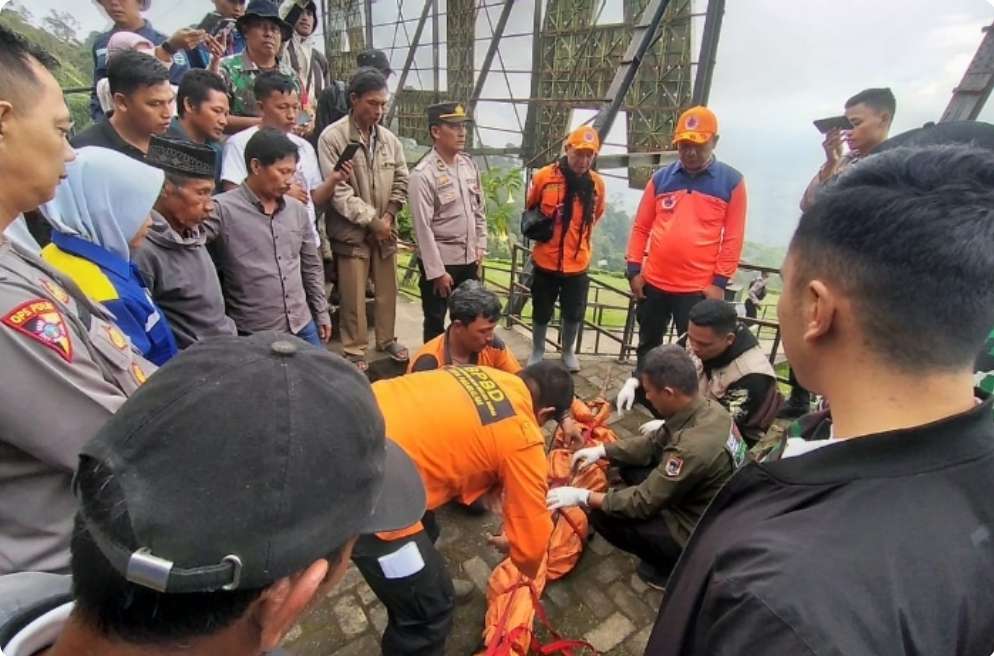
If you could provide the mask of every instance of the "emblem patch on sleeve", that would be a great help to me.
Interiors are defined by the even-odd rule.
[[[670,456],[665,464],[664,469],[666,476],[673,478],[677,477],[681,474],[684,463],[684,460],[678,456]]]
[[[53,303],[46,299],[33,299],[18,306],[5,315],[0,320],[5,325],[25,335],[58,353],[65,361],[71,363],[73,356],[73,349],[71,339],[65,322],[61,314]]]

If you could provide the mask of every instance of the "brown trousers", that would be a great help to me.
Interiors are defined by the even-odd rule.
[[[369,259],[336,255],[335,259],[338,275],[337,283],[341,298],[340,309],[340,326],[343,349],[346,355],[364,357],[368,349],[368,334],[365,292],[367,279],[371,275],[375,289],[374,314],[376,348],[383,349],[395,340],[396,305],[398,292],[396,266],[396,253],[383,257],[378,245],[372,248]]]

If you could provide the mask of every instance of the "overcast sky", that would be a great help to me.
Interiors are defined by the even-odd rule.
[[[981,27],[994,21],[994,9],[987,0],[881,0],[731,0],[727,4],[710,101],[719,118],[721,138],[717,156],[745,173],[750,197],[748,238],[772,244],[785,244],[798,218],[797,202],[806,184],[823,159],[820,139],[810,120],[840,113],[845,99],[863,88],[890,85],[899,100],[894,133],[937,119],[981,40]],[[164,33],[198,21],[213,4],[207,0],[155,0],[147,16]],[[71,6],[82,27],[82,35],[110,26],[94,0],[73,0]],[[530,68],[530,40],[520,37],[503,41],[501,52],[507,69]],[[516,128],[516,120],[508,105],[480,107],[480,124]],[[531,31],[533,0],[517,0],[508,32]],[[378,48],[409,43],[402,26],[377,28],[373,39]],[[53,8],[66,10],[67,0],[20,0],[39,18]],[[397,0],[374,0],[374,21],[394,20]],[[504,76],[491,74],[482,97],[507,96]],[[620,21],[622,0],[605,0],[600,22]],[[624,183],[611,183],[612,195],[623,196],[626,206],[637,202],[638,192],[628,191]],[[516,97],[528,96],[528,76],[509,75]],[[487,145],[502,146],[515,136],[489,130],[483,134]],[[418,17],[422,0],[402,0],[405,19]],[[408,85],[432,88],[431,72],[410,75]],[[418,50],[417,65],[431,66],[431,48]],[[491,34],[486,16],[481,15],[476,29],[480,38]],[[619,122],[608,140],[624,141],[624,123]],[[400,70],[406,52],[392,51],[393,66]],[[994,121],[993,102],[984,110],[981,119]],[[487,43],[478,42],[477,66],[481,63]],[[589,115],[578,111],[573,121],[578,123]],[[430,25],[421,41],[431,43]],[[497,22],[498,8],[491,8],[491,21]],[[413,34],[414,23],[405,26]]]

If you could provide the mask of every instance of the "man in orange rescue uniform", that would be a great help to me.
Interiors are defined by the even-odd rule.
[[[598,133],[591,126],[581,126],[567,137],[564,156],[557,161],[537,171],[533,177],[526,201],[526,209],[538,208],[545,219],[553,222],[552,237],[547,241],[536,241],[533,248],[534,278],[531,289],[533,308],[533,351],[527,363],[532,364],[541,360],[544,356],[547,327],[552,317],[557,297],[561,305],[563,363],[572,372],[579,372],[579,363],[574,352],[576,339],[585,313],[587,291],[589,284],[587,273],[591,258],[591,236],[595,224],[605,212],[605,185],[602,177],[591,169],[601,145]]]
[[[440,533],[432,511],[453,499],[468,504],[492,492],[502,498],[503,534],[491,538],[491,543],[505,551],[524,576],[535,576],[546,553],[552,529],[551,514],[546,510],[547,464],[541,425],[565,416],[574,397],[571,375],[559,363],[543,362],[528,367],[516,375],[484,367],[453,367],[416,373],[375,383],[372,388],[386,422],[386,433],[414,460],[426,488],[428,510],[420,523],[405,530],[359,538],[353,554],[355,564],[388,611],[388,624],[381,643],[383,655],[441,655],[453,621],[454,595],[452,582],[442,557],[433,544]]]
[[[745,182],[740,172],[715,158],[714,149],[718,141],[718,122],[714,113],[706,107],[696,106],[685,111],[678,120],[673,141],[678,150],[679,160],[655,172],[647,184],[632,228],[627,251],[627,272],[632,292],[638,302],[636,316],[639,326],[636,373],[626,382],[618,396],[618,410],[631,409],[639,385],[638,375],[646,353],[662,343],[672,317],[678,336],[687,333],[690,308],[703,298],[723,299],[725,287],[737,270],[743,245],[747,203]]]

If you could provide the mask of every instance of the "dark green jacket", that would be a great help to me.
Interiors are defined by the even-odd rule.
[[[686,543],[697,522],[714,496],[737,467],[745,462],[746,446],[734,427],[731,416],[717,401],[699,398],[692,406],[673,416],[654,434],[621,440],[606,447],[607,458],[614,464],[655,468],[644,481],[636,486],[610,490],[605,497],[603,510],[608,513],[640,520],[661,515],[674,538],[682,545]]]

